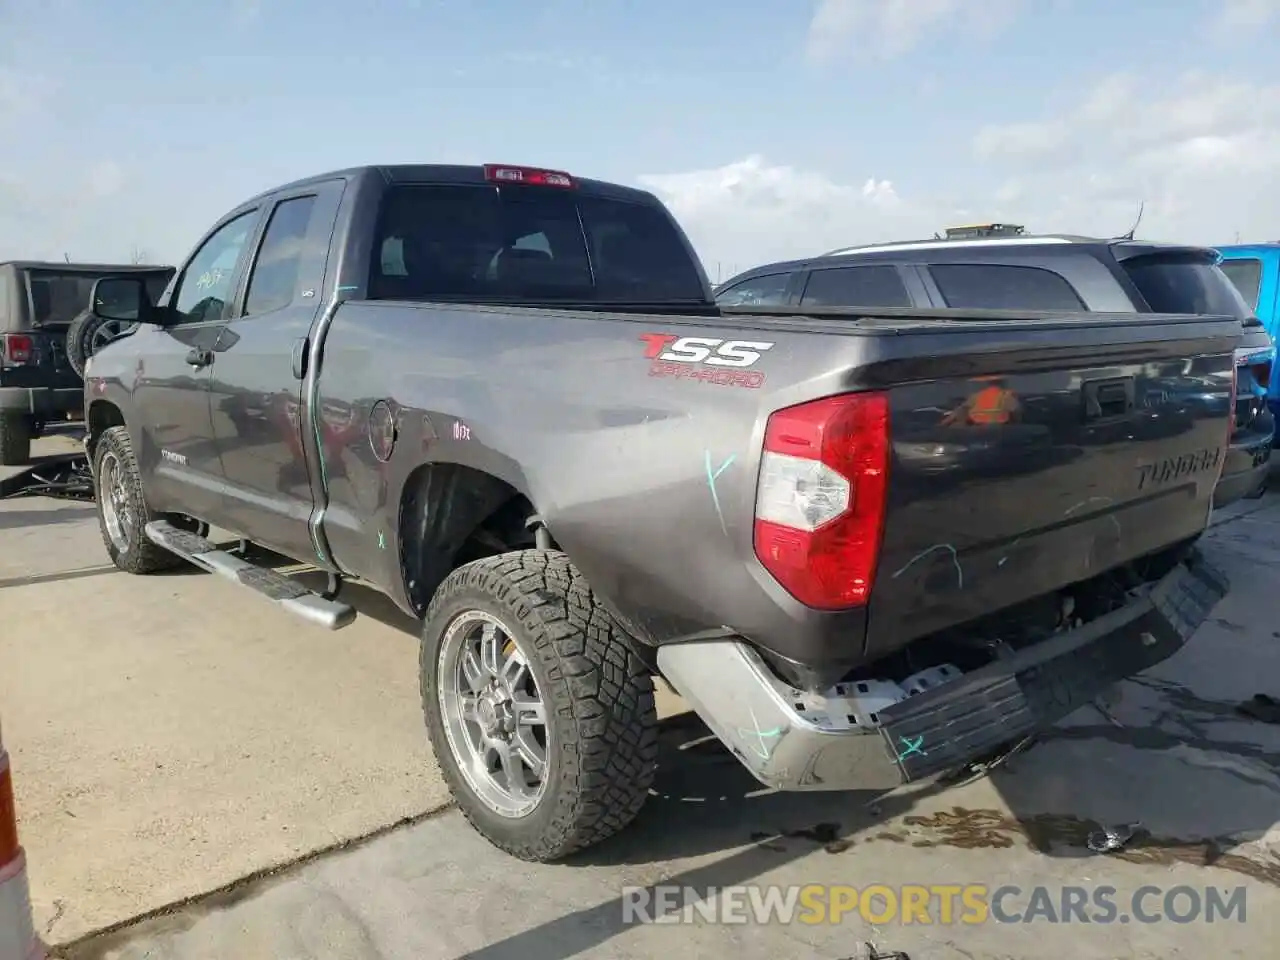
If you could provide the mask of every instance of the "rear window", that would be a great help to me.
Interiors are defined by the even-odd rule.
[[[1224,260],[1219,267],[1235,287],[1251,310],[1256,311],[1259,299],[1262,271],[1261,260],[1250,258]]]
[[[1246,319],[1252,317],[1252,309],[1220,268],[1199,258],[1162,256],[1137,258],[1123,261],[1123,267],[1152,311],[1159,313],[1224,315]]]
[[[390,188],[380,216],[369,294],[372,299],[448,299],[592,303],[707,302],[703,282],[679,232],[663,209],[651,205],[585,195],[569,190],[530,186],[418,185]]]
[[[1079,311],[1085,309],[1083,302],[1070,284],[1058,274],[1046,269],[1035,267],[973,263],[930,265],[929,270],[947,306],[955,308],[1060,311]]]
[[[68,272],[35,269],[28,271],[28,284],[30,288],[33,325],[56,325],[69,324],[78,314],[87,309],[95,282],[102,277],[113,275],[108,272],[96,273]],[[170,274],[166,273],[148,276],[147,284],[153,303],[167,286]]]
[[[810,276],[801,301],[801,306],[864,307],[911,307],[911,300],[897,267],[887,265],[878,265],[816,270]]]

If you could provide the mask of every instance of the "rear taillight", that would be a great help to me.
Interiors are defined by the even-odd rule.
[[[767,571],[799,602],[816,609],[844,609],[865,605],[871,593],[880,550],[885,513],[889,448],[888,398],[883,393],[858,393],[836,396],[777,411],[768,418],[756,499],[754,537],[755,554]]]
[[[0,341],[0,360],[12,365],[22,365],[27,363],[31,360],[34,349],[34,342],[31,336],[24,334],[4,334]]]
[[[569,188],[574,186],[571,176],[561,171],[499,164],[485,164],[484,169],[484,177],[489,181]]]

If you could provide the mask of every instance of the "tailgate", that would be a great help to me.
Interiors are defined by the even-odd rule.
[[[906,641],[1054,591],[1197,535],[1205,528],[1232,421],[1234,350],[1239,339],[1239,323],[1207,318],[1133,317],[1120,322],[1080,320],[1067,336],[1046,337],[1020,333],[965,357],[934,336],[930,357],[911,364],[912,380],[890,388],[892,456],[883,545],[869,614],[868,650],[892,650]]]

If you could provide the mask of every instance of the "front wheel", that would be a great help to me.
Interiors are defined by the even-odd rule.
[[[595,601],[586,582],[563,553],[530,549],[478,560],[454,570],[437,591],[426,614],[420,657],[421,691],[426,724],[439,767],[465,817],[491,844],[525,861],[550,862],[597,844],[631,824],[645,802],[656,770],[657,726],[652,678],[614,618]]]
[[[151,542],[145,534],[145,525],[159,517],[150,511],[144,497],[141,477],[127,428],[119,426],[106,429],[97,442],[94,458],[95,497],[103,541],[112,562],[122,571],[137,574],[144,574],[173,568],[181,564],[180,558]]]

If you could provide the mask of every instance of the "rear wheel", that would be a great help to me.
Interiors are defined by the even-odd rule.
[[[32,421],[29,415],[17,412],[2,412],[0,416],[0,465],[11,466],[24,465],[29,462],[31,453]]]
[[[103,542],[112,561],[121,571],[137,574],[146,574],[176,567],[183,562],[180,558],[151,542],[145,535],[145,525],[161,517],[151,512],[145,501],[140,474],[127,428],[118,425],[103,432],[96,445],[94,460],[95,496]]]
[[[425,617],[420,663],[424,716],[437,761],[463,814],[490,843],[522,860],[550,862],[597,844],[623,829],[635,818],[647,798],[656,767],[657,727],[652,678],[614,618],[595,601],[584,579],[561,552],[528,550],[477,560],[455,570],[436,592]]]

